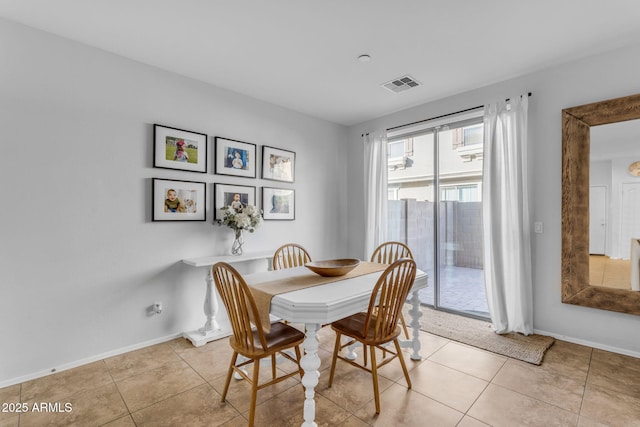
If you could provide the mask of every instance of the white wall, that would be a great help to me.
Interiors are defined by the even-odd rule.
[[[346,217],[346,160],[341,150],[346,140],[346,128],[192,80],[0,19],[0,171],[3,204],[0,213],[0,387],[56,369],[162,339],[203,325],[204,269],[187,268],[180,259],[228,253],[233,238],[230,230],[212,225],[213,182],[295,188],[297,201],[295,221],[269,221],[245,239],[248,251],[268,250],[292,239],[305,245],[317,259],[332,255],[347,256],[346,223],[340,219]],[[297,153],[296,182],[290,185],[267,181],[213,175],[213,136],[221,136],[259,144],[292,150]],[[209,173],[203,174],[152,168],[153,122],[209,134]],[[207,223],[151,223],[151,177],[207,182]],[[164,302],[164,313],[149,318],[144,310],[155,301]]]
[[[629,165],[635,161],[639,156],[630,156],[626,157],[617,157],[613,159],[594,162],[590,164],[590,186],[598,185],[607,187],[608,208],[607,220],[606,255],[618,259],[630,259],[630,246],[629,244],[630,236],[627,234],[631,223],[623,224],[623,217],[630,219],[638,216],[633,214],[625,216],[622,208],[623,202],[623,185],[640,183],[638,178],[630,176],[628,169]],[[638,149],[640,155],[640,145]]]
[[[640,45],[568,63],[564,65],[412,108],[349,128],[349,252],[362,256],[364,252],[362,215],[363,197],[363,146],[359,134],[376,131],[477,106],[523,93],[533,92],[529,105],[529,140],[530,146],[529,169],[531,180],[532,221],[543,221],[544,234],[533,234],[534,325],[536,330],[571,340],[640,356],[640,317],[561,303],[561,109],[612,98],[639,93],[638,76],[640,69]]]
[[[630,259],[630,240],[638,235],[631,230],[638,230],[640,222],[638,212],[632,208],[623,208],[623,206],[629,206],[629,194],[623,197],[624,188],[630,184],[632,189],[640,186],[640,181],[637,177],[631,176],[628,172],[629,165],[637,160],[639,156],[629,156],[616,158],[611,160],[611,190],[611,211],[612,213],[610,221],[612,225],[612,242],[611,255],[613,258]],[[638,144],[639,150],[640,152],[640,144]]]
[[[605,188],[605,201],[607,208],[605,213],[607,223],[605,233],[605,255],[611,256],[612,250],[613,224],[612,220],[618,213],[618,209],[613,210],[612,197],[612,179],[611,160],[605,160],[603,161],[593,161],[590,163],[589,178],[590,187],[599,186]],[[592,219],[590,219],[590,225],[594,224]],[[592,208],[595,205],[591,204]]]

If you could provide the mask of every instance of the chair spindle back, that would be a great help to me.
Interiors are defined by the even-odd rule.
[[[236,344],[243,348],[248,352],[253,353],[260,347],[263,351],[267,346],[256,304],[247,284],[240,274],[230,265],[223,262],[214,264],[211,271],[217,291],[221,298],[226,308]],[[257,337],[259,342],[255,342]],[[251,327],[255,324],[255,328]]]
[[[386,264],[390,264],[401,258],[406,258],[415,259],[411,250],[405,243],[391,241],[380,244],[374,251],[371,257],[371,262]]]
[[[416,274],[416,266],[415,261],[409,258],[401,258],[394,262],[386,269],[378,280],[373,290],[364,324],[363,335],[374,326],[374,338],[383,341],[395,333],[403,305],[414,282]]]
[[[299,245],[294,243],[290,243],[282,246],[275,251],[273,259],[273,266],[274,270],[303,266],[307,263],[312,261],[310,256],[306,249]]]

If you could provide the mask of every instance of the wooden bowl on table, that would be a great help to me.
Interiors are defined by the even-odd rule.
[[[329,277],[341,276],[345,275],[355,268],[360,263],[360,259],[336,259],[332,260],[326,260],[306,263],[305,266],[312,271],[322,276]]]

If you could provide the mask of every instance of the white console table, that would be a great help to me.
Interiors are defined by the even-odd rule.
[[[201,346],[211,341],[231,335],[231,330],[222,330],[216,319],[219,307],[210,267],[218,262],[225,262],[231,264],[242,262],[266,259],[268,262],[268,269],[272,270],[272,258],[275,250],[242,254],[240,255],[230,255],[183,259],[182,262],[193,267],[208,267],[205,278],[206,285],[206,289],[204,305],[204,313],[207,319],[203,327],[192,331],[184,332],[183,336],[188,339],[197,347]]]

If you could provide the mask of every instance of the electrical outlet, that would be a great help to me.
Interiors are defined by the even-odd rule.
[[[153,308],[152,310],[154,314],[161,314],[162,310],[163,310],[162,303],[160,302],[156,302],[153,304]]]

